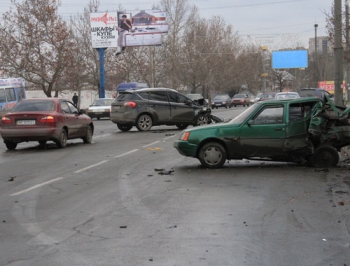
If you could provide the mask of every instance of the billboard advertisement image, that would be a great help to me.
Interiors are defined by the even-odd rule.
[[[92,48],[101,48],[118,47],[118,16],[117,12],[105,12],[103,13],[90,13],[91,36],[92,42]]]
[[[166,21],[166,14],[164,11],[154,10],[140,10],[138,11],[130,11],[118,12],[118,17],[119,35],[122,39],[119,44],[123,47],[134,46],[145,46],[162,45],[162,34],[168,32],[168,25]],[[125,27],[125,24],[130,25]]]

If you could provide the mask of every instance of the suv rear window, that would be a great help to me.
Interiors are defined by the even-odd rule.
[[[124,92],[120,92],[117,97],[116,101],[119,102],[129,101],[134,99],[135,96],[135,98],[138,96],[133,93]]]

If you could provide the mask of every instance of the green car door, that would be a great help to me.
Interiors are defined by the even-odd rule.
[[[240,140],[241,148],[246,157],[271,157],[283,154],[284,145],[286,134],[286,123],[284,113],[285,104],[270,104],[268,105],[262,105],[260,109],[249,119],[241,125]]]

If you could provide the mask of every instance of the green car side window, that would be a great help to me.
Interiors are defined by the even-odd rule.
[[[271,124],[279,124],[283,123],[283,106],[268,106],[262,110],[254,119],[254,125]]]

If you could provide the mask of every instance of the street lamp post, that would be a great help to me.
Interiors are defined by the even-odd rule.
[[[315,84],[317,89],[318,85],[318,65],[317,63],[318,59],[317,61],[318,56],[317,49],[317,30],[318,24],[314,24],[315,30],[315,45],[314,62],[315,79]]]

